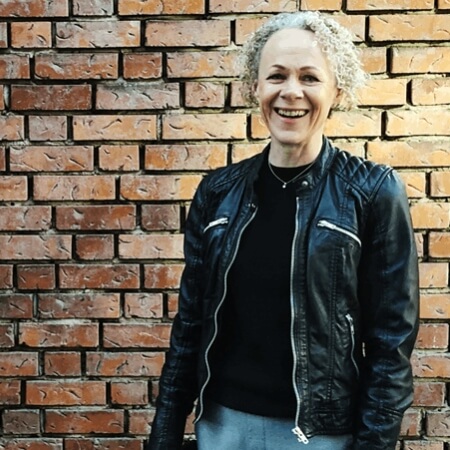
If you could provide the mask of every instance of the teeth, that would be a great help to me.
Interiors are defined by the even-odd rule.
[[[291,117],[302,117],[306,115],[307,113],[307,111],[294,110],[290,110],[278,109],[278,113],[282,116]]]

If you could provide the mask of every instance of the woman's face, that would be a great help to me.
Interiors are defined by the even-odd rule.
[[[309,30],[291,29],[285,29],[274,33],[269,39],[262,50],[257,81],[255,85],[255,94],[261,109],[262,116],[270,132],[272,140],[272,148],[291,146],[298,148],[313,146],[319,146],[317,151],[321,149],[323,130],[331,107],[336,101],[338,94],[334,75],[326,58],[315,38],[315,34]]]

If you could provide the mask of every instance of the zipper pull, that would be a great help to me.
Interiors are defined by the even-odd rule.
[[[298,442],[300,442],[304,444],[308,444],[309,442],[308,438],[306,436],[298,426],[296,426],[296,427],[292,429],[292,431],[297,437]]]

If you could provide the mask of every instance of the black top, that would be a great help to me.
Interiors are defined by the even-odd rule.
[[[219,333],[211,353],[211,363],[212,375],[206,396],[216,402],[233,409],[259,415],[274,417],[295,417],[296,402],[292,378],[293,360],[290,336],[291,318],[290,295],[290,276],[292,243],[295,230],[296,200],[293,185],[289,183],[286,188],[270,171],[266,160],[256,187],[259,201],[256,215],[243,234],[236,258],[229,273],[227,295],[220,313]],[[292,179],[306,167],[273,168],[278,177],[286,181]]]

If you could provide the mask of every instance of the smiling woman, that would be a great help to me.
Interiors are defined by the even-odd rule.
[[[244,79],[270,132],[270,142],[261,154],[209,174],[199,186],[191,206],[185,229],[185,268],[180,287],[179,310],[173,324],[171,344],[160,381],[159,395],[148,450],[180,450],[186,418],[197,398],[196,433],[199,450],[291,450],[305,444],[311,450],[394,450],[403,414],[412,401],[412,377],[409,359],[418,330],[418,273],[416,249],[404,187],[394,170],[353,156],[335,147],[324,135],[324,126],[332,108],[354,103],[355,92],[365,79],[350,34],[334,21],[314,12],[281,14],[268,20],[250,39],[244,49]]]

